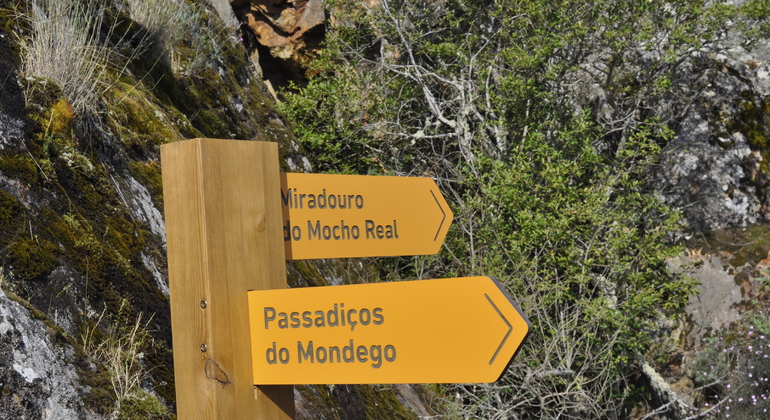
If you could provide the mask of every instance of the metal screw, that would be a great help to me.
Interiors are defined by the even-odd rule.
[[[206,300],[201,300],[200,305],[200,306],[202,309],[206,309],[207,308],[207,304]]]
[[[207,346],[204,342],[203,344],[201,344],[200,348],[201,352],[207,352]]]

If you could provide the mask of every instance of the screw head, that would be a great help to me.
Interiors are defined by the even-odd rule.
[[[204,342],[203,344],[201,344],[200,348],[201,352],[207,352],[207,346]]]
[[[207,302],[206,300],[202,300],[201,299],[200,306],[202,309],[206,309],[207,307]]]

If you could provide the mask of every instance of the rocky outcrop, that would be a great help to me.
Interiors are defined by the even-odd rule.
[[[5,419],[55,419],[59,420],[98,419],[104,418],[85,407],[82,399],[89,391],[74,368],[75,350],[72,346],[62,342],[60,335],[55,329],[41,321],[34,319],[29,310],[10,298],[0,289],[0,412]]]
[[[596,121],[604,127],[606,134],[598,146],[601,151],[610,154],[622,148],[634,130],[651,122],[653,137],[660,135],[659,126],[673,131],[674,137],[668,141],[668,134],[657,139],[664,147],[658,168],[649,174],[659,198],[671,207],[681,210],[692,233],[704,233],[727,227],[741,227],[765,221],[770,217],[770,172],[767,167],[770,160],[770,41],[762,38],[750,45],[743,34],[736,30],[719,33],[718,40],[679,52],[677,60],[665,61],[663,52],[639,44],[624,52],[623,62],[615,67],[609,63],[602,51],[593,52],[575,74],[576,82],[572,86],[576,99],[575,109],[589,109]],[[631,78],[644,87],[630,94],[613,93],[610,75]],[[660,35],[660,45],[666,45],[665,36]],[[655,86],[662,79],[664,84]]]
[[[323,35],[323,27],[325,20],[324,8],[321,0],[229,0],[236,16],[246,30],[243,37],[246,45],[252,50],[263,50],[260,54],[267,53],[273,58],[281,61],[284,67],[298,76],[302,63],[307,61],[306,51],[319,45]]]
[[[692,96],[683,112],[675,137],[664,149],[657,186],[662,201],[682,210],[693,232],[707,232],[726,227],[747,225],[768,220],[770,209],[768,161],[770,154],[770,49],[766,40],[747,52],[737,41],[724,43],[709,53],[695,53],[693,57],[680,71],[680,83],[687,84],[685,90]]]

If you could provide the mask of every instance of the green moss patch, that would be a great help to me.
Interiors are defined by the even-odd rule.
[[[158,398],[144,391],[140,391],[137,395],[133,395],[123,400],[120,408],[117,413],[117,420],[164,420],[171,419],[172,416]]]
[[[25,33],[29,33],[29,28],[26,20],[18,18],[22,13],[26,12],[27,2],[9,1],[0,2],[0,33],[4,34],[8,41],[0,40],[1,43],[7,44],[12,56],[7,58],[4,54],[0,59],[3,61],[9,60],[15,62],[19,61],[21,53],[21,43],[17,42],[11,42],[9,37],[20,36]],[[6,48],[0,48],[1,51]]]
[[[63,93],[60,87],[50,80],[39,78],[28,77],[20,80],[22,87],[26,94],[27,106],[31,117],[42,126],[47,126],[46,111],[48,109],[63,98]]]
[[[392,419],[417,419],[416,414],[401,403],[398,397],[398,392],[396,388],[392,386],[374,385],[358,385],[357,392],[366,408],[365,414],[365,418],[372,420],[387,418]]]
[[[161,144],[180,140],[183,138],[175,126],[180,123],[184,124],[187,119],[182,120],[180,115],[175,115],[174,120],[168,121],[169,112],[159,104],[139,86],[125,83],[118,83],[109,93],[109,113],[111,117],[111,124],[118,133],[120,141],[126,146],[127,152],[135,156],[152,155],[157,155]]]
[[[15,236],[22,227],[22,222],[23,208],[16,198],[4,191],[0,189],[0,247],[5,246],[12,236]]]
[[[751,174],[749,181],[757,190],[758,196],[766,197],[770,191],[770,166],[770,121],[770,98],[756,98],[744,93],[738,104],[740,111],[736,118],[728,123],[727,128],[733,132],[739,132],[745,135],[752,150],[760,153],[761,159],[757,164],[759,170],[757,172],[755,167],[749,167],[747,172]]]
[[[727,228],[718,230],[710,233],[700,238],[695,238],[686,244],[689,249],[697,249],[702,248],[704,253],[713,254],[719,254],[721,250],[733,254],[730,263],[733,267],[739,267],[748,264],[754,265],[763,259],[767,258],[770,250],[770,226],[766,225],[756,225],[745,228]]]
[[[153,203],[159,211],[163,211],[163,205],[162,194],[163,190],[162,183],[161,165],[156,161],[130,161],[128,164],[131,174],[134,178],[148,189],[152,197]]]
[[[44,238],[37,235],[33,232],[31,222],[28,221],[24,208],[14,197],[0,189],[0,252],[0,263],[9,267],[13,276],[13,280],[22,284],[35,279],[49,272],[56,266],[59,250],[56,246]],[[29,229],[25,228],[29,222]]]
[[[31,239],[27,237],[22,238],[20,237],[14,242],[10,246],[7,257],[16,281],[25,282],[35,279],[50,272],[55,266],[58,260],[56,255],[58,248],[51,243],[43,239]]]
[[[36,188],[39,184],[39,173],[37,168],[30,155],[22,152],[8,149],[0,150],[0,173],[8,177],[18,180],[31,187]]]

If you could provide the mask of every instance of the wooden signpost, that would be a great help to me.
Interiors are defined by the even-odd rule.
[[[288,419],[294,417],[294,395],[292,386],[254,387],[251,374],[253,370],[249,337],[249,321],[247,295],[248,290],[283,289],[287,287],[284,249],[280,222],[282,218],[279,190],[279,159],[277,143],[267,143],[209,139],[196,139],[163,145],[161,149],[165,209],[177,405],[177,415],[180,420],[201,419],[231,420],[236,419]]]
[[[206,139],[195,139],[161,146],[178,419],[289,419],[294,417],[294,384],[371,383],[493,382],[501,375],[530,330],[529,322],[496,280],[486,277],[462,278],[287,290],[285,259],[299,259],[436,254],[454,217],[432,179],[298,174],[280,174],[277,143]]]

